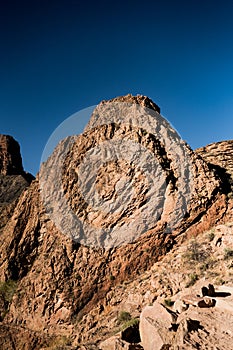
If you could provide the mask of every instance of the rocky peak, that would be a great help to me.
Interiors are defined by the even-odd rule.
[[[23,169],[22,160],[20,152],[20,147],[17,141],[11,136],[7,135],[2,135],[1,133],[0,138],[0,174],[3,175],[18,175],[23,173]]]
[[[156,104],[149,98],[147,96],[141,95],[137,94],[139,95],[133,96],[132,94],[128,94],[126,95],[117,97],[107,101],[105,100],[102,101],[101,104],[109,103],[113,102],[117,102],[134,103],[138,104],[143,107],[152,109],[153,110],[159,113],[160,113],[160,107]]]
[[[4,350],[22,349],[35,350],[45,348],[95,350],[100,342],[123,327],[128,320],[133,323],[138,320],[142,307],[169,297],[175,302],[177,293],[206,274],[216,277],[216,266],[219,261],[218,278],[226,277],[228,282],[233,281],[230,275],[232,252],[231,227],[223,227],[227,234],[219,236],[218,230],[208,232],[208,241],[200,239],[204,233],[216,226],[233,220],[233,201],[224,188],[225,177],[180,139],[159,115],[160,108],[147,97],[128,95],[101,102],[94,112],[86,130],[81,136],[73,136],[67,151],[68,138],[62,141],[43,165],[37,178],[21,195],[13,206],[1,215],[7,219],[1,233],[0,274],[1,278],[0,301],[0,348]],[[118,239],[120,233],[127,235],[140,231],[142,236],[110,246],[85,244],[91,236],[92,232],[110,232],[111,237]],[[1,146],[1,177],[18,177],[10,174]],[[121,349],[118,344],[127,340],[124,332],[124,339],[116,339],[117,347],[104,344],[101,349]],[[110,101],[126,103],[116,104],[117,117],[112,119]],[[128,194],[126,205],[122,212],[120,193]],[[176,339],[182,332],[183,322],[178,320],[174,326],[178,328]],[[156,200],[161,201],[158,218],[153,212]],[[124,349],[138,349],[143,347],[123,343]],[[113,144],[121,157],[110,157]],[[196,236],[196,243],[186,247],[187,239]],[[86,189],[93,189],[94,197],[84,196]],[[109,209],[108,203],[116,205],[115,217]],[[95,203],[102,205],[102,211],[94,207]],[[154,184],[148,180],[159,179],[163,180]],[[181,178],[190,175],[190,183]],[[155,124],[151,122],[151,114],[155,115]],[[223,267],[229,274],[229,278],[223,274]],[[56,191],[60,181],[62,192]],[[4,202],[7,196],[2,185]],[[78,217],[83,226],[76,226]],[[154,112],[142,110],[145,106]],[[132,114],[136,123],[130,123]],[[80,191],[82,183],[87,186]],[[197,250],[192,255],[192,246]],[[220,330],[221,337],[227,334]],[[188,168],[183,167],[187,159]],[[11,290],[10,299],[6,291]],[[200,333],[203,339],[207,333]],[[105,238],[104,234],[95,237]],[[184,203],[186,193],[188,200]],[[95,177],[87,178],[94,173]]]

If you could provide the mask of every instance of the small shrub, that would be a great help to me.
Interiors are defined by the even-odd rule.
[[[229,260],[227,259],[233,258],[233,250],[229,248],[225,248],[224,251],[224,260]]]
[[[208,263],[203,263],[200,267],[200,269],[202,272],[208,270],[209,266]]]
[[[186,287],[189,287],[194,285],[198,279],[198,278],[197,274],[193,273],[189,275],[189,280],[186,285]]]
[[[0,283],[0,294],[6,303],[7,302],[9,304],[11,303],[13,296],[17,288],[17,282],[12,280],[8,280],[8,281]]]
[[[139,323],[139,319],[137,318],[134,318],[130,319],[131,320],[125,322],[122,326],[121,329],[122,331],[129,327],[137,326]]]
[[[225,284],[225,282],[222,278],[218,277],[220,278],[216,278],[215,283],[217,285],[221,285]]]
[[[71,345],[71,343],[70,339],[64,336],[61,336],[54,338],[50,341],[49,346],[44,349],[46,350],[64,350],[65,347]]]
[[[170,298],[168,299],[164,299],[164,304],[169,307],[171,307],[174,303]]]
[[[147,131],[145,129],[141,129],[142,134],[143,136],[147,135]]]
[[[215,236],[214,231],[212,231],[208,234],[208,238],[210,242],[214,240]]]
[[[215,261],[210,258],[207,260],[207,261],[202,264],[201,263],[200,270],[203,272],[209,269],[213,268],[214,264],[215,266]]]
[[[131,320],[131,316],[129,312],[125,311],[121,311],[118,317],[118,322],[120,323],[124,322],[129,321]]]
[[[110,281],[114,281],[115,279],[115,277],[111,274],[109,277]]]
[[[17,282],[12,280],[9,280],[5,282],[0,282],[0,298],[2,302],[2,308],[0,311],[0,321],[2,321],[6,315],[8,311],[14,294],[17,288]]]
[[[186,251],[183,256],[189,263],[198,262],[203,262],[207,259],[208,255],[208,254],[196,240],[192,240],[188,246]]]

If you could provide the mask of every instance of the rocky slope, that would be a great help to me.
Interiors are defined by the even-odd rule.
[[[173,249],[162,259],[141,275],[139,279],[129,281],[115,288],[108,297],[111,307],[107,314],[103,315],[111,325],[116,334],[100,343],[100,349],[117,349],[117,344],[121,343],[127,345],[123,339],[121,329],[139,319],[142,344],[146,350],[159,349],[166,343],[169,349],[232,349],[232,340],[233,304],[233,275],[232,271],[233,223],[229,223],[225,225],[217,225],[195,238],[184,241],[180,246]],[[209,283],[215,287],[215,292],[210,296],[204,293],[203,298],[203,287],[208,287]],[[128,312],[131,316],[131,321],[119,323],[122,313]],[[94,336],[98,337],[100,328],[90,330]],[[90,316],[94,318],[96,314],[93,310]],[[213,300],[213,304],[207,304]],[[206,306],[202,301],[206,301]]]
[[[198,236],[197,240],[206,231],[217,225],[233,221],[230,181],[221,167],[213,167],[200,151],[194,152],[181,140],[177,139],[173,130],[159,116],[159,107],[146,97],[129,95],[109,101],[103,101],[95,111],[83,135],[61,142],[54,153],[43,166],[35,181],[17,198],[19,192],[8,191],[15,201],[8,215],[2,209],[1,214],[5,218],[1,234],[0,274],[2,283],[0,287],[1,307],[0,345],[2,349],[99,349],[101,341],[120,329],[119,312],[127,310],[131,317],[138,317],[143,307],[157,299],[177,294],[184,286],[187,277],[178,258],[174,267],[178,269],[166,281],[152,270],[158,267],[161,271],[172,269],[173,253],[187,246],[189,238]],[[79,188],[80,182],[96,187],[98,195],[106,203],[113,199],[118,203],[116,215],[106,215],[104,210],[98,211],[84,200]],[[147,168],[143,165],[155,160],[163,180],[158,197],[162,199],[158,215],[153,222],[155,213],[149,199],[156,200],[145,176]],[[118,146],[133,144],[132,153],[137,156],[126,161],[108,156],[109,148],[104,150],[104,161],[99,165],[101,146],[111,141]],[[121,179],[125,179],[120,188],[128,194],[129,184],[134,184],[135,190],[126,208],[116,201]],[[8,177],[6,170],[13,171],[11,156],[7,162],[6,147],[2,147],[2,168],[4,180]],[[118,107],[116,118],[109,123],[105,118],[112,115],[112,106]],[[113,238],[110,247],[102,230],[109,230]],[[188,157],[187,168],[179,168],[180,161],[184,155]],[[77,230],[76,215],[82,218],[84,230]],[[83,178],[78,175],[78,168],[83,164],[87,165]],[[96,157],[94,162],[83,163],[85,154]],[[2,184],[3,201],[9,201],[7,192]],[[91,224],[101,234],[93,238]],[[189,182],[181,181],[183,175],[192,174]],[[88,176],[96,171],[95,184]],[[126,124],[119,119],[121,115],[128,116]],[[132,115],[137,118],[136,124],[130,125]],[[131,146],[118,150],[125,154]],[[183,194],[188,195],[188,200],[182,205],[184,198]],[[88,166],[100,165],[98,171]],[[139,171],[135,165],[139,164],[144,171]],[[151,121],[151,112],[157,123]],[[126,342],[118,337],[117,342]],[[23,334],[19,341],[17,334]],[[136,227],[130,222],[138,222]],[[141,235],[134,236],[140,230]],[[148,280],[147,286],[142,282]],[[179,208],[185,209],[180,213]],[[121,231],[122,226],[127,229]]]

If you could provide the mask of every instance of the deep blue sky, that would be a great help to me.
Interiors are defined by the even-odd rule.
[[[11,134],[20,142],[25,169],[35,174],[38,170],[42,151],[50,135],[63,120],[83,108],[96,104],[102,100],[129,93],[146,95],[153,99],[161,108],[161,114],[168,119],[181,135],[194,149],[212,142],[233,138],[233,1],[194,0],[172,1],[113,1],[45,0],[0,0],[0,106],[1,128],[0,133]]]

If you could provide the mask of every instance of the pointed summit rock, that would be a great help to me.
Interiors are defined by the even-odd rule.
[[[12,136],[0,134],[0,174],[5,175],[18,175],[23,173],[24,172],[23,168],[21,155],[20,152],[20,147],[18,143]]]

